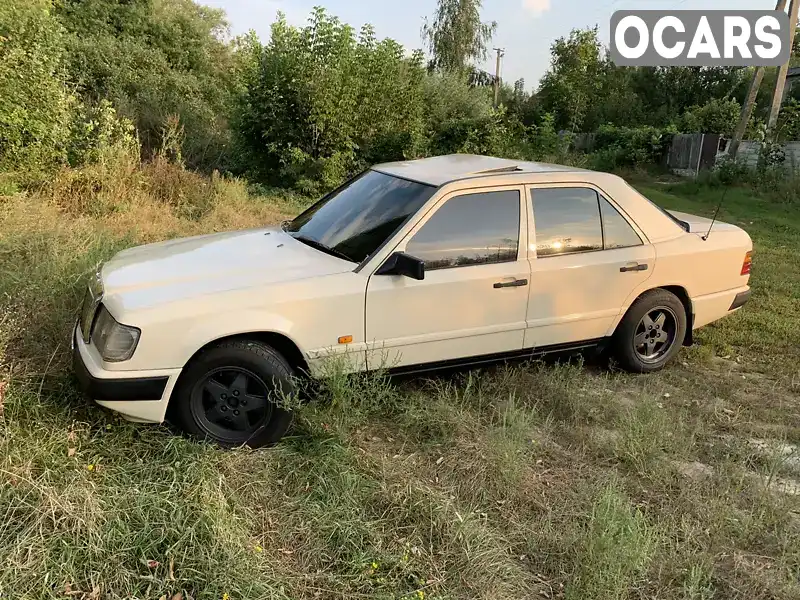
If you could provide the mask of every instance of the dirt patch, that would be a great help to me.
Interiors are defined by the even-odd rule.
[[[780,478],[771,478],[768,484],[768,488],[773,491],[794,496],[800,496],[800,481],[794,479]]]
[[[703,479],[712,476],[714,472],[712,467],[704,463],[697,461],[688,462],[678,461],[673,461],[671,463],[680,474],[690,479],[695,480]]]
[[[779,464],[781,468],[791,472],[800,474],[800,447],[794,444],[786,443],[775,440],[769,440],[752,438],[746,441],[754,450],[763,456],[770,458]]]

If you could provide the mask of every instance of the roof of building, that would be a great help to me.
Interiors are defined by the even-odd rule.
[[[456,154],[409,161],[394,162],[377,165],[373,168],[380,172],[431,185],[439,186],[449,182],[471,178],[518,173],[586,172],[586,170],[568,166],[466,154]]]

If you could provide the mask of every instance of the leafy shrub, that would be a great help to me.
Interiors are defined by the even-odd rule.
[[[744,162],[732,160],[726,157],[716,163],[714,170],[701,172],[696,181],[680,183],[680,189],[695,194],[707,187],[732,186],[742,186],[750,188],[758,195],[775,202],[790,204],[800,204],[800,172],[784,164],[778,159],[777,163],[769,164],[767,158],[760,160],[756,168],[750,168]],[[772,153],[769,149],[762,151],[768,158]]]
[[[51,13],[51,3],[47,0],[4,0],[0,5],[0,168],[7,170],[46,170],[65,161],[71,111],[76,100],[66,86],[62,62],[63,55],[62,28]]]
[[[489,117],[493,109],[491,96],[487,89],[471,87],[463,75],[456,73],[435,73],[426,77],[423,86],[425,117],[428,130],[438,130],[442,124],[460,118],[476,120]]]
[[[439,130],[435,132],[431,149],[433,154],[467,153],[476,154],[499,155],[506,154],[508,133],[501,113],[497,112],[487,116],[474,118],[464,117],[451,119],[441,124]]]
[[[56,3],[56,14],[65,31],[63,38],[65,67],[71,84],[87,104],[95,106],[103,99],[109,100],[120,114],[134,122],[146,157],[154,155],[161,148],[163,128],[169,117],[177,114],[185,129],[182,152],[187,165],[208,170],[227,167],[230,163],[228,114],[230,109],[235,73],[231,48],[223,38],[227,28],[222,11],[203,6],[190,0],[131,1],[127,2],[103,0],[62,0]]]
[[[90,106],[81,104],[73,116],[70,132],[67,153],[68,163],[73,166],[79,166],[103,161],[109,154],[119,150],[126,152],[138,153],[139,145],[134,126],[130,120],[118,116],[110,101],[102,100],[97,106]]]
[[[740,117],[741,105],[734,99],[715,99],[702,106],[694,106],[689,109],[680,117],[678,126],[680,131],[688,133],[710,133],[726,135],[732,135]]]
[[[610,171],[620,167],[636,167],[649,164],[660,164],[668,148],[674,131],[664,130],[650,126],[636,128],[618,127],[606,125],[600,127],[596,134],[594,145],[595,153],[594,157],[595,167],[601,170]]]
[[[250,169],[263,180],[295,187],[312,194],[337,183],[349,173],[387,153],[393,158],[413,157],[418,154],[424,131],[423,108],[425,71],[421,53],[405,58],[403,47],[391,40],[376,41],[373,29],[366,25],[357,37],[352,28],[318,8],[313,13],[310,24],[303,28],[291,27],[282,16],[273,24],[270,42],[263,47],[252,41],[246,50],[251,64],[245,68],[248,80],[239,102],[236,120],[241,145],[251,156]]]
[[[728,157],[724,157],[716,163],[714,170],[708,174],[713,175],[715,179],[721,183],[728,185],[739,183],[745,180],[748,174],[748,168],[743,162],[732,159]]]
[[[321,9],[315,10],[307,27],[291,27],[282,16],[273,24],[270,42],[263,46],[253,38],[243,40],[237,52],[243,80],[234,120],[238,144],[245,159],[242,166],[252,177],[269,184],[288,186],[308,194],[317,194],[338,184],[345,177],[373,163],[416,158],[424,155],[463,152],[520,156],[524,154],[525,127],[503,109],[493,111],[489,90],[470,87],[464,73],[427,73],[420,51],[407,57],[401,45],[392,40],[377,41],[372,26],[366,26],[358,33]]]
[[[784,103],[781,109],[775,131],[775,138],[779,140],[791,141],[800,139],[800,101],[794,98],[791,98]]]
[[[555,127],[555,116],[551,113],[544,113],[538,125],[534,126],[530,134],[532,151],[536,157],[559,155],[570,146],[570,139],[560,137]]]

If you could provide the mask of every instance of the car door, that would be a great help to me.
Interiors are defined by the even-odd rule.
[[[366,333],[369,368],[409,366],[521,350],[523,345],[530,267],[525,249],[527,242],[527,209],[523,200],[524,186],[505,186],[455,192],[445,196],[414,226],[395,248],[395,252],[403,251],[425,262],[424,280],[416,280],[405,276],[372,274],[368,282],[366,302]]]
[[[626,215],[597,189],[586,183],[528,187],[530,231],[529,255],[531,267],[531,281],[524,347],[544,347],[599,339],[605,337],[635,290],[641,287],[654,271],[655,251],[644,235]]]

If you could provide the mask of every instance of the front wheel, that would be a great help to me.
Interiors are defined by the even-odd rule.
[[[203,352],[192,361],[180,378],[170,408],[177,425],[193,437],[208,440],[226,447],[246,445],[255,448],[275,443],[285,434],[291,422],[291,412],[280,406],[283,398],[294,395],[297,390],[293,370],[281,354],[266,344],[248,340],[237,340],[222,343]]]
[[[615,356],[626,370],[638,373],[646,373],[660,370],[678,354],[686,333],[687,321],[685,309],[681,301],[673,294],[667,290],[659,289],[649,291],[636,300],[621,321],[614,335],[613,348]]]

